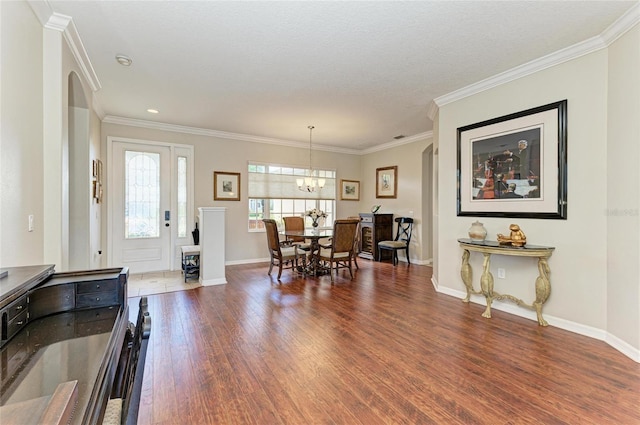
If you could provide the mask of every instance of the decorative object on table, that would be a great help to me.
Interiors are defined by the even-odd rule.
[[[371,208],[371,213],[376,214],[379,210],[381,207],[381,205],[373,205]]]
[[[195,222],[195,228],[192,232],[193,239],[194,243],[194,245],[199,245],[199,233],[198,224],[199,223]]]
[[[457,216],[563,219],[567,219],[567,100],[557,102],[466,126],[457,129],[457,165],[458,169],[457,202]]]
[[[214,200],[240,201],[240,190],[241,174],[239,173],[230,172],[214,171]]]
[[[341,188],[341,200],[352,200],[357,201],[359,200],[360,186],[360,182],[352,180],[341,180],[340,184]]]
[[[318,178],[317,173],[314,173],[312,166],[312,132],[315,127],[311,125],[308,126],[309,132],[309,165],[308,174],[303,178],[299,178],[295,180],[299,190],[306,192],[314,192],[322,190],[327,180],[323,178]]]
[[[376,168],[376,198],[397,198],[397,166],[389,166],[389,167]]]
[[[469,237],[473,242],[482,242],[486,239],[487,231],[482,223],[477,220],[471,224],[471,226],[468,231]]]
[[[498,242],[501,244],[510,244],[517,247],[523,247],[526,243],[526,237],[524,233],[517,224],[511,224],[509,227],[510,231],[510,235],[508,237],[502,234],[497,235]]]
[[[305,216],[311,217],[312,221],[312,226],[314,227],[318,227],[320,218],[327,218],[327,214],[323,211],[315,208],[311,210],[310,210],[305,213]]]

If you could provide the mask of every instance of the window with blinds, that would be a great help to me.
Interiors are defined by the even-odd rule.
[[[315,208],[320,209],[327,213],[327,217],[322,225],[331,226],[334,220],[335,209],[336,187],[335,170],[324,170],[316,169],[312,171],[307,169],[273,164],[250,162],[248,166],[248,194],[249,206],[248,227],[249,231],[260,231],[264,230],[262,218],[270,218],[276,220],[279,227],[283,227],[283,216],[303,216],[306,211]],[[296,180],[311,174],[316,178],[325,179],[324,188],[311,192],[299,190]],[[311,220],[306,216],[307,225],[311,226]]]

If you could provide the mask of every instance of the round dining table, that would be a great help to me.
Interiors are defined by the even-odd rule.
[[[327,272],[326,268],[321,265],[319,261],[319,249],[320,251],[319,239],[331,238],[333,234],[333,228],[316,228],[310,227],[303,230],[295,230],[297,231],[289,230],[285,230],[279,233],[289,237],[301,237],[310,240],[310,260],[305,273],[315,276],[326,273]]]

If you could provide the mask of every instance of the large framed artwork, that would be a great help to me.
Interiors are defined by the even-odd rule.
[[[398,166],[388,166],[390,167],[376,168],[376,198],[397,198],[397,174]]]
[[[457,129],[457,216],[465,216],[518,218],[567,219],[567,100],[557,102],[466,126]]]
[[[344,179],[340,181],[341,187],[341,200],[351,200],[358,201],[360,197],[359,198],[360,188],[360,182],[353,180],[344,180]]]
[[[241,177],[240,173],[228,172],[222,172],[214,171],[214,200],[240,201],[240,182]]]

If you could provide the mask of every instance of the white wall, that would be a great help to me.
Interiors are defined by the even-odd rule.
[[[195,174],[195,207],[226,207],[226,260],[228,264],[248,262],[268,259],[266,237],[263,232],[248,232],[247,161],[259,161],[304,166],[308,165],[308,149],[224,139],[214,137],[135,127],[108,123],[102,123],[102,138],[104,145],[108,136],[122,137],[152,141],[193,145],[195,158],[194,168]],[[360,171],[360,156],[318,151],[314,151],[314,166],[338,170],[337,183],[341,179],[359,179]],[[213,201],[213,171],[241,172],[241,201]],[[359,213],[358,202],[337,200],[337,217],[344,217]]]
[[[437,279],[440,286],[463,292],[464,286],[459,275],[461,251],[456,238],[465,237],[474,217],[456,217],[456,131],[458,127],[561,100],[568,99],[568,220],[557,220],[482,218],[489,235],[494,241],[496,233],[507,233],[509,224],[515,222],[523,229],[530,244],[557,247],[549,262],[551,269],[552,293],[544,309],[546,315],[599,329],[606,329],[606,260],[607,256],[606,219],[605,215],[607,186],[606,176],[607,96],[607,54],[605,49],[444,106],[440,109],[439,122],[440,175],[439,210],[440,227],[439,244],[439,269]],[[536,265],[533,259],[492,256],[493,271],[498,267],[506,269],[506,279],[496,279],[496,291],[510,293],[527,301],[536,299],[533,284],[537,275]],[[481,257],[472,255],[472,264],[478,277]]]
[[[69,74],[74,71],[79,75],[85,96],[85,105],[92,105],[91,92],[60,30],[45,29],[28,2],[0,2],[2,40],[1,63],[1,88],[2,136],[0,140],[0,186],[0,266],[15,266],[46,263],[55,265],[58,271],[65,270],[68,264],[69,230],[75,223],[69,221],[69,183],[68,106]],[[99,140],[96,130],[97,115],[90,109],[90,142],[94,149]],[[27,232],[28,215],[34,215],[34,232]],[[91,214],[91,220],[99,220],[99,214]],[[92,221],[89,225],[99,228],[99,223]],[[38,8],[40,3],[32,3]]]
[[[608,249],[606,302],[607,306],[607,327],[611,338],[622,340],[636,348],[640,347],[640,223],[640,194],[637,188],[640,181],[639,163],[640,151],[640,25],[636,27],[610,46],[609,51],[608,99],[607,174],[607,245]],[[620,345],[620,341],[612,341],[616,345]]]
[[[404,216],[414,218],[412,241],[410,247],[410,253],[411,261],[417,263],[426,263],[427,258],[423,258],[422,225],[423,203],[422,199],[423,175],[423,153],[433,140],[429,137],[421,140],[376,152],[370,153],[364,156],[362,162],[361,189],[361,204],[362,212],[369,212],[372,206],[378,204],[382,206],[378,213],[394,213],[394,218]],[[398,166],[397,183],[397,199],[382,199],[376,198],[376,169],[392,166]],[[399,257],[404,259],[403,252],[399,252]],[[396,231],[394,226],[394,236]]]
[[[638,107],[636,102],[609,98],[608,89],[612,76],[620,77],[620,92],[638,91],[637,30],[626,47],[609,62],[608,50],[604,49],[443,106],[439,109],[439,192],[438,207],[439,225],[437,266],[434,271],[440,290],[461,297],[465,289],[459,276],[461,251],[456,239],[465,236],[474,217],[456,217],[456,131],[458,127],[561,100],[568,99],[568,220],[556,220],[482,218],[492,240],[497,233],[506,233],[511,222],[519,224],[526,234],[528,243],[557,247],[550,260],[552,291],[543,313],[551,324],[603,339],[609,331],[615,333],[630,325],[634,336],[625,335],[625,341],[637,348],[638,304],[638,238],[637,215],[631,218],[631,239],[620,227],[614,239],[608,232],[608,225],[617,220],[607,213],[619,200],[637,210],[638,196],[635,183],[631,183],[633,195],[627,190],[607,201],[607,192],[615,193],[619,184],[638,181],[636,165],[638,161],[637,138],[619,137],[622,133],[637,132]],[[492,256],[492,270],[506,268],[506,279],[496,279],[496,291],[510,293],[530,303],[535,297],[533,284],[537,275],[535,260],[524,258]],[[612,288],[607,284],[613,273],[607,271],[616,257],[609,254],[612,245],[622,241],[619,251],[629,251],[623,256],[633,262],[617,268],[615,276],[619,282]],[[633,174],[623,174],[624,166],[613,179],[607,179],[607,171],[619,166],[606,160],[613,151],[620,152],[619,156],[631,156],[626,161]],[[631,70],[620,70],[623,56],[634,50]],[[472,255],[476,288],[481,267],[480,255]],[[510,307],[511,303],[505,303],[505,308],[527,317],[535,317],[527,310]],[[608,127],[608,118],[618,120],[617,131]],[[484,304],[484,298],[476,296],[471,299]],[[613,304],[606,301],[612,294],[616,299]],[[624,309],[618,313],[611,313],[620,306]],[[632,299],[625,303],[623,293]],[[617,320],[618,324],[609,323],[610,318]]]
[[[102,123],[102,138],[104,144],[109,136],[194,145],[195,154],[195,208],[219,206],[227,208],[226,239],[226,264],[240,263],[268,259],[264,232],[249,232],[247,228],[248,201],[247,196],[247,161],[259,161],[304,166],[308,165],[308,151],[306,147],[298,148],[233,140],[108,123]],[[314,150],[314,166],[337,170],[337,184],[342,179],[357,180],[361,182],[360,202],[337,200],[337,217],[346,217],[369,211],[372,205],[378,203],[384,204],[381,212],[392,212],[397,215],[408,215],[412,211],[420,226],[421,205],[422,153],[430,143],[430,138],[363,156]],[[213,201],[213,171],[241,172],[241,201]],[[375,200],[375,168],[388,165],[399,165],[398,200]],[[416,235],[415,249],[411,254],[416,261],[422,261],[419,231]]]
[[[43,217],[44,213],[43,196],[43,86],[42,82],[43,64],[42,56],[43,52],[42,27],[26,2],[0,2],[1,49],[0,102],[1,131],[0,140],[0,267],[39,264],[43,263]],[[34,215],[34,232],[28,232],[28,217]]]

